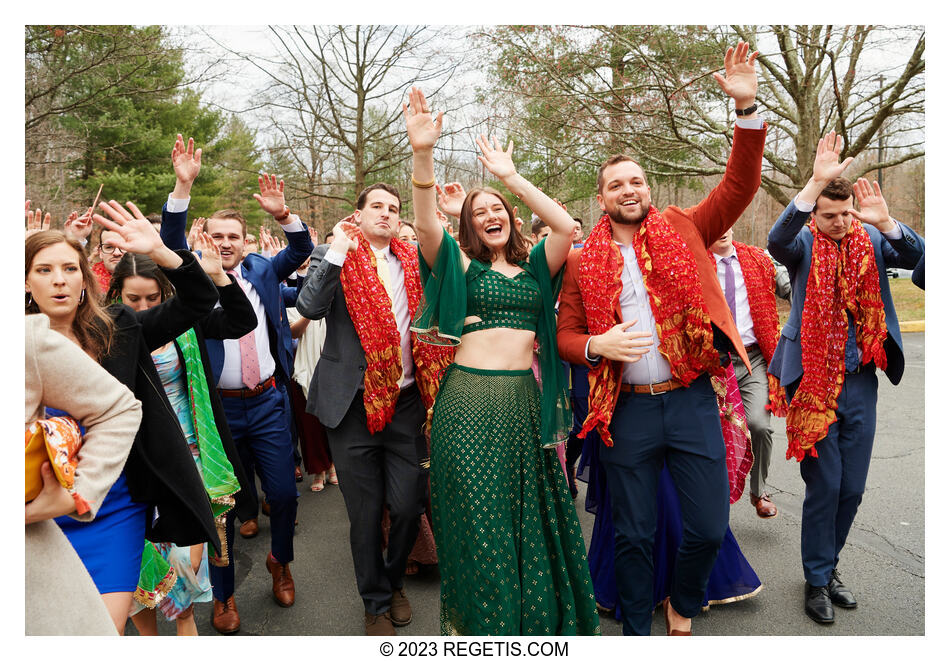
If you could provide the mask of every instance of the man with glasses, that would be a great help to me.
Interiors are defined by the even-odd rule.
[[[96,250],[96,254],[100,260],[93,265],[92,269],[95,274],[102,294],[108,291],[112,275],[118,263],[126,251],[118,247],[117,243],[123,239],[117,232],[102,229],[99,234],[98,244]]]

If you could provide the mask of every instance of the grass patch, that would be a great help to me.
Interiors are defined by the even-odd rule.
[[[924,291],[915,286],[909,278],[900,278],[896,279],[888,279],[891,294],[899,322],[925,320],[925,298]],[[790,304],[782,299],[777,299],[777,307],[780,325],[784,325],[790,313]]]

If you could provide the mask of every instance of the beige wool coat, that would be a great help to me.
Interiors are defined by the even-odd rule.
[[[70,340],[50,328],[48,316],[36,314],[25,316],[25,423],[27,427],[43,415],[46,405],[67,411],[86,428],[75,476],[75,489],[90,504],[90,511],[83,515],[71,515],[79,521],[89,521],[94,518],[107,493],[122,471],[141,420],[141,405],[131,392]],[[52,519],[25,525],[25,626],[27,635],[117,635],[116,630],[94,583],[68,540]]]

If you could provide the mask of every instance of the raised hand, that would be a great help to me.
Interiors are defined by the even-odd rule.
[[[894,222],[890,217],[887,205],[877,181],[870,182],[865,178],[858,178],[853,187],[854,194],[861,210],[852,210],[851,215],[861,222],[870,224],[882,231],[889,231],[894,229]]]
[[[194,234],[194,242],[192,245],[195,256],[204,272],[219,286],[225,286],[231,283],[227,276],[223,267],[220,251],[209,234],[200,230]]]
[[[197,236],[201,234],[207,220],[201,216],[193,221],[187,239],[187,243],[194,248],[197,240]]]
[[[319,245],[321,242],[317,230],[313,227],[307,226],[308,233],[314,246]]]
[[[285,210],[284,185],[283,179],[278,182],[276,175],[269,175],[265,172],[258,178],[260,194],[254,193],[253,197],[257,200],[264,211],[276,218],[283,215]],[[282,224],[290,223],[289,216]]]
[[[442,127],[443,113],[439,112],[434,121],[426,99],[422,91],[415,87],[411,87],[409,94],[409,104],[403,104],[403,113],[406,120],[407,132],[411,146],[414,152],[432,150],[440,135]]]
[[[354,218],[354,213],[337,223],[333,228],[333,240],[331,243],[331,248],[338,252],[344,252],[355,251],[358,247],[357,237],[360,232],[359,227],[352,222]]]
[[[515,166],[511,157],[513,150],[513,142],[509,141],[508,148],[504,151],[496,137],[492,138],[493,144],[490,144],[484,135],[480,135],[476,142],[483,154],[477,158],[497,179],[502,180],[506,177],[516,174]]]
[[[107,219],[99,214],[93,214],[93,220],[107,230],[118,233],[121,237],[112,241],[120,248],[128,252],[149,255],[165,247],[159,234],[151,223],[144,216],[134,203],[127,202],[128,211],[113,199],[108,202],[102,202],[98,205],[112,220]]]
[[[92,216],[93,208],[91,207],[80,217],[77,211],[73,211],[68,217],[64,224],[64,231],[67,235],[81,242],[87,240],[92,231],[93,227]]]
[[[843,136],[836,136],[835,131],[831,131],[818,142],[813,168],[813,173],[812,177],[815,181],[825,184],[840,176],[854,159],[850,157],[846,158],[843,162],[839,162],[841,151],[843,147]]]
[[[51,214],[47,212],[44,218],[40,207],[31,212],[31,200],[26,200],[25,208],[26,224],[26,231],[25,236],[28,237],[38,232],[49,230],[51,223]]]
[[[740,41],[735,48],[731,47],[727,50],[724,59],[725,76],[717,72],[712,75],[723,91],[735,100],[736,108],[743,109],[752,105],[755,101],[757,90],[757,77],[755,61],[759,53],[756,51],[749,55],[749,43]]]
[[[189,138],[188,143],[186,148],[182,135],[178,133],[171,155],[172,164],[177,180],[190,185],[199,174],[201,167],[201,157],[202,151],[200,148],[195,151],[193,138]]]
[[[459,182],[447,183],[444,190],[436,184],[438,206],[447,214],[456,218],[460,217],[462,206],[467,193]]]

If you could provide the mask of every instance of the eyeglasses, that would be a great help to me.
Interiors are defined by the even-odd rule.
[[[105,253],[109,253],[114,254],[117,252],[121,255],[126,253],[126,251],[118,246],[108,243],[99,245],[99,250]]]

